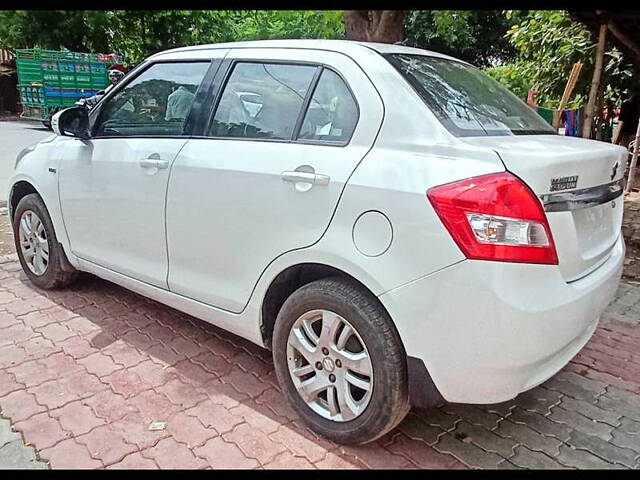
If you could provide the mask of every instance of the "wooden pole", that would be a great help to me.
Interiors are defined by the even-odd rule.
[[[639,121],[636,133],[634,147],[628,177],[627,183],[625,189],[625,193],[631,192],[633,187],[633,183],[635,179],[635,173],[637,165],[638,158],[638,154],[640,149],[640,121]]]
[[[582,63],[577,62],[573,66],[569,78],[568,78],[558,110],[554,112],[553,117],[553,121],[552,126],[557,129],[558,128],[562,112],[567,104],[575,86],[578,77],[582,67]]]
[[[594,114],[595,106],[602,79],[603,65],[603,61],[606,39],[607,25],[604,23],[600,25],[599,38],[596,54],[595,64],[588,102],[585,111],[582,138],[590,138]]]

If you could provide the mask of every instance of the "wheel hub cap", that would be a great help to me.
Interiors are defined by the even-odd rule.
[[[353,326],[345,319],[336,313],[326,310],[313,310],[304,314],[295,321],[289,334],[287,348],[287,359],[290,376],[297,391],[301,397],[312,410],[325,418],[339,422],[344,422],[355,419],[364,412],[370,401],[373,388],[373,369],[368,351],[362,339]]]
[[[44,225],[38,215],[31,210],[27,210],[22,214],[19,224],[19,237],[20,249],[25,262],[30,271],[35,275],[40,276],[44,274],[47,268],[49,260],[49,251],[48,242]]]

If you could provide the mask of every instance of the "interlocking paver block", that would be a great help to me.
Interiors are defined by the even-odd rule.
[[[521,423],[516,424],[507,419],[499,423],[498,428],[493,432],[501,436],[511,438],[520,444],[526,445],[531,450],[545,453],[552,458],[558,454],[558,448],[563,442],[553,437],[544,436],[530,428],[526,425]]]
[[[315,469],[316,467],[310,463],[303,457],[295,456],[289,452],[284,452],[277,456],[270,462],[263,467],[266,469],[275,469],[282,470],[293,469],[297,470],[310,469]]]
[[[611,433],[614,427],[608,424],[599,422],[574,411],[565,410],[561,405],[554,408],[551,413],[547,418],[556,422],[559,422],[585,433],[599,437],[607,441],[611,438]]]
[[[190,408],[202,401],[206,399],[206,394],[201,390],[179,379],[174,379],[157,388],[157,391],[165,394],[171,402],[184,408]]]
[[[505,458],[510,457],[513,453],[513,449],[519,443],[512,439],[499,436],[495,433],[479,425],[472,425],[464,421],[458,423],[453,433],[454,437],[464,442],[470,442],[486,451],[495,453]]]
[[[439,453],[435,449],[424,444],[423,442],[409,438],[403,434],[396,434],[393,438],[392,442],[385,447],[389,450],[397,455],[401,455],[422,469],[456,469],[465,468],[465,466],[450,455]]]
[[[245,400],[237,406],[229,409],[230,413],[238,418],[243,420],[252,427],[257,429],[266,434],[274,433],[281,425],[286,422],[285,418],[279,417],[266,407],[257,403],[252,400]]]
[[[231,431],[236,426],[244,422],[244,419],[234,415],[226,408],[209,401],[204,401],[199,404],[185,411],[186,414],[196,418],[205,427],[212,427],[221,434]]]
[[[501,419],[501,417],[495,413],[484,411],[472,405],[467,405],[453,404],[451,405],[446,405],[442,407],[442,411],[455,416],[461,417],[470,424],[483,426],[488,429],[491,429],[496,427]]]
[[[26,419],[38,413],[45,411],[46,409],[43,405],[38,403],[35,396],[25,390],[19,390],[8,394],[1,398],[0,399],[0,410],[3,416],[10,418],[14,422]]]
[[[236,366],[229,374],[221,378],[222,381],[231,385],[238,391],[246,394],[253,398],[257,397],[267,389],[271,387],[257,379],[254,375],[244,372]]]
[[[568,467],[583,469],[604,469],[621,468],[621,467],[607,462],[596,456],[586,451],[576,449],[566,445],[561,445],[559,454],[556,458],[557,461]]]
[[[199,422],[197,418],[188,415],[182,412],[178,412],[168,419],[167,424],[167,428],[169,432],[175,440],[186,445],[189,448],[200,446],[207,442],[210,439],[220,435],[214,427],[205,427]]]
[[[94,429],[88,433],[76,437],[77,442],[86,446],[91,456],[96,459],[101,460],[104,465],[108,465],[119,462],[127,455],[137,451],[137,446],[125,442],[121,435],[115,432],[110,426],[106,425]]]
[[[206,442],[203,446],[195,449],[194,452],[200,457],[205,459],[213,469],[249,469],[258,467],[259,463],[256,459],[246,457],[240,449],[235,444],[224,441],[221,437],[215,437]]]
[[[161,440],[170,436],[169,432],[165,430],[157,430],[151,431],[148,429],[150,422],[137,412],[131,412],[109,425],[120,434],[126,443],[137,445],[140,450],[154,446]]]
[[[328,451],[335,448],[336,444],[325,439],[320,439],[315,437],[302,426],[294,424],[288,424],[280,427],[276,432],[269,435],[269,438],[283,445],[292,453],[297,456],[306,458],[309,462],[314,463],[322,460]]]
[[[562,393],[541,387],[538,387],[521,394],[517,397],[517,404],[519,408],[539,413],[543,415],[548,415],[551,411],[552,407],[559,404],[564,395]]]
[[[535,469],[549,468],[556,469],[565,468],[565,467],[543,453],[533,451],[522,445],[521,445],[515,448],[515,455],[508,459],[509,462],[519,467]]]
[[[49,413],[52,417],[58,420],[63,428],[77,436],[81,435],[88,432],[94,428],[105,423],[103,419],[97,417],[89,406],[84,405],[79,400],[70,403],[61,408],[53,410]]]
[[[40,451],[41,458],[48,460],[51,468],[62,469],[93,469],[102,467],[104,465],[99,461],[94,459],[90,456],[86,446],[78,444],[74,439],[67,439],[50,448]]]
[[[182,407],[174,404],[162,393],[151,390],[147,390],[127,400],[127,404],[135,409],[145,419],[149,422],[165,421],[171,416],[182,410]]]
[[[101,381],[110,386],[111,389],[116,393],[128,398],[136,395],[150,388],[136,373],[128,369],[122,369],[101,378]]]
[[[412,413],[408,413],[410,414],[402,421],[398,427],[398,429],[411,439],[421,441],[428,445],[432,446],[438,441],[439,437],[445,433],[441,428],[425,424],[422,420]]]
[[[51,447],[59,442],[72,436],[72,433],[64,430],[58,420],[50,416],[46,411],[35,415],[25,420],[15,423],[14,427],[21,432],[26,442],[37,446],[39,449]]]
[[[620,423],[621,414],[617,413],[617,412],[605,410],[592,403],[571,398],[572,397],[564,396],[560,405],[563,409],[576,412],[590,419],[595,420],[598,422],[605,423],[613,427],[617,427]]]
[[[141,452],[142,456],[152,459],[156,462],[161,469],[198,469],[205,468],[207,465],[203,459],[196,457],[192,451],[184,445],[177,442],[171,438],[165,438],[152,447]]]
[[[366,445],[356,446],[341,446],[337,449],[345,454],[352,456],[369,468],[380,469],[390,469],[409,468],[414,465],[403,455],[397,455],[386,449],[380,445],[380,440]]]
[[[516,407],[508,418],[508,420],[518,424],[523,424],[544,435],[554,437],[562,441],[566,441],[570,437],[571,428],[564,424],[553,421],[548,418],[537,413],[520,409]]]
[[[136,470],[141,469],[147,470],[154,469],[158,469],[158,467],[154,461],[150,459],[143,457],[140,452],[136,452],[126,456],[123,460],[117,463],[110,465],[105,468],[110,469],[115,469]]]
[[[273,441],[264,433],[256,428],[252,428],[249,424],[243,423],[230,432],[223,434],[222,437],[225,441],[235,443],[245,456],[256,459],[263,465],[271,461],[277,455],[287,450],[283,445]]]
[[[453,434],[448,433],[439,438],[438,443],[433,447],[439,452],[452,455],[461,462],[470,467],[475,468],[486,468],[495,469],[499,463],[505,459],[495,453],[487,452],[469,442],[465,442],[456,438]]]
[[[602,458],[606,458],[609,462],[623,465],[629,468],[633,468],[636,462],[638,456],[637,452],[629,449],[617,446],[610,442],[604,441],[596,436],[588,435],[576,430],[572,432],[568,443],[578,449],[585,450]]]

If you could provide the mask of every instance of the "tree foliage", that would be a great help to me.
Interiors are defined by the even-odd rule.
[[[344,22],[342,11],[277,11],[273,10],[247,11],[165,10],[161,11],[145,10],[67,11],[52,10],[48,11],[0,11],[0,47],[12,49],[21,48],[69,49],[73,51],[114,52],[123,53],[129,63],[137,63],[149,55],[170,48],[196,44],[274,38],[344,38]]]
[[[557,108],[573,64],[581,61],[583,65],[569,107],[574,108],[583,106],[587,100],[595,62],[594,57],[597,41],[585,26],[571,18],[566,11],[530,11],[522,18],[521,12],[507,12],[507,17],[518,21],[508,30],[506,34],[516,53],[515,59],[506,70],[513,72],[532,88],[540,93],[536,99],[540,104],[550,108]],[[620,98],[627,94],[632,80],[631,67],[623,61],[621,53],[609,45],[605,53],[604,83],[607,87],[603,93],[605,102],[609,104],[620,104]],[[500,70],[494,69],[488,73],[502,81],[508,81]]]
[[[469,11],[461,10],[417,10],[408,12],[405,19],[405,38],[408,45],[432,50],[459,58],[480,67],[486,67],[503,63],[512,59],[515,53],[515,48],[505,36],[507,30],[511,27],[513,20],[508,18],[504,11],[478,10]]]

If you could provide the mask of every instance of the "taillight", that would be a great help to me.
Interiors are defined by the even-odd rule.
[[[429,189],[426,193],[436,212],[456,243],[468,259],[543,264],[558,264],[557,255],[550,229],[541,203],[532,191],[518,178],[507,172],[480,176]]]

